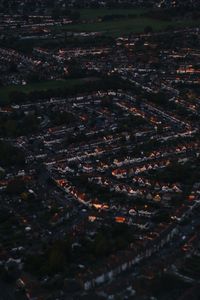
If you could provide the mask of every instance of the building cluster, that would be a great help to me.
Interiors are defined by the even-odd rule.
[[[37,13],[41,13],[50,11],[56,7],[59,8],[84,8],[115,7],[157,7],[165,7],[169,8],[174,7],[193,7],[191,6],[198,7],[200,2],[197,0],[138,0],[112,0],[114,1],[106,0],[67,0],[69,1],[63,0],[55,0],[51,1],[47,0],[42,1],[38,0],[37,1],[27,0],[11,0],[8,5],[4,5],[6,4],[5,0],[0,0],[0,7],[6,11],[16,11],[19,13],[23,13],[33,11]]]

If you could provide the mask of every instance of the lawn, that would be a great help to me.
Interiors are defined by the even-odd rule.
[[[9,94],[13,91],[18,91],[23,92],[28,94],[29,93],[33,91],[43,91],[51,89],[64,88],[70,87],[78,85],[82,83],[83,85],[86,80],[86,78],[84,79],[74,79],[58,80],[46,81],[42,81],[37,83],[33,83],[22,86],[23,85],[12,85],[0,88],[0,101],[1,99],[4,101],[9,99]]]

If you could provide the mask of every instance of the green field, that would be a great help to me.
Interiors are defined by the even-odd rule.
[[[115,37],[121,35],[126,35],[132,33],[143,33],[146,26],[151,26],[154,31],[159,31],[167,29],[168,26],[172,26],[175,28],[180,28],[198,26],[200,25],[200,20],[195,22],[195,21],[190,20],[186,21],[171,21],[173,22],[165,21],[159,21],[151,19],[145,18],[139,17],[141,18],[132,19],[128,19],[115,21],[103,22],[98,22],[81,24],[77,24],[65,26],[65,29],[69,31],[78,32],[101,32],[107,35],[110,35]]]
[[[64,80],[57,80],[47,81],[43,81],[36,83],[28,84],[23,86],[21,85],[12,85],[0,88],[0,100],[7,101],[8,101],[9,98],[9,94],[14,91],[18,91],[26,93],[30,93],[34,91],[45,91],[50,89],[65,88],[72,87],[80,84],[84,84],[85,83],[87,79],[68,79]]]
[[[81,9],[80,11],[81,19],[84,20],[88,20],[86,21],[97,19],[98,17],[102,17],[106,15],[123,15],[127,16],[133,14],[139,16],[147,11],[147,9],[133,9],[135,8],[127,9],[119,9],[115,8],[115,9],[104,8],[101,8],[97,9]]]
[[[163,22],[151,20],[144,18],[129,19],[127,18],[128,19],[114,21],[104,22],[87,23],[83,24],[78,24],[66,26],[65,29],[70,30],[68,31],[83,32],[101,32],[107,35],[115,36],[124,35],[128,34],[132,32],[135,33],[144,32],[144,28],[147,26],[152,26],[153,30],[158,31],[166,28],[169,24],[169,22]]]
[[[154,31],[158,31],[165,30],[168,26],[172,26],[175,28],[180,28],[198,26],[200,25],[200,20],[184,19],[169,21],[164,21],[143,16],[141,15],[148,11],[145,9],[112,9],[104,8],[102,9],[84,9],[80,10],[81,18],[82,22],[76,24],[70,25],[64,25],[63,28],[68,31],[79,32],[101,32],[107,35],[116,37],[122,35],[127,35],[131,33],[143,33],[146,26],[151,26]],[[117,14],[126,16],[124,19],[100,22],[99,23],[98,18],[106,15],[114,15]],[[132,18],[128,17],[128,15],[135,15],[136,17]]]

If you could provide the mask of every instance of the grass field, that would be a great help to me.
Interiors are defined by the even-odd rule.
[[[114,15],[116,14],[123,15],[127,16],[133,14],[139,16],[143,13],[147,11],[147,9],[142,9],[144,8],[138,9],[133,9],[135,8],[127,9],[114,9],[104,8],[100,8],[98,9],[81,9],[80,12],[81,18],[82,20],[86,20],[88,21],[93,19],[97,19],[98,17],[102,17],[106,15]]]
[[[64,28],[70,31],[85,32],[102,32],[106,34],[106,35],[117,36],[125,34],[125,35],[131,33],[131,32],[135,33],[144,32],[144,28],[147,26],[151,26],[156,32],[165,28],[169,25],[169,22],[163,22],[151,20],[146,18],[142,18],[130,19],[126,18],[128,19],[114,21],[100,22],[81,24],[69,25]]]
[[[198,21],[187,20],[181,21],[161,21],[145,18],[140,17],[135,19],[127,19],[115,21],[103,22],[99,22],[80,24],[68,25],[64,28],[69,31],[80,32],[101,32],[115,37],[121,35],[127,35],[131,33],[143,33],[146,26],[151,26],[154,31],[158,31],[165,30],[168,26],[172,26],[175,28],[180,28],[198,26],[200,25],[200,20]]]
[[[107,35],[113,36],[115,37],[121,35],[127,35],[131,33],[143,33],[146,26],[151,26],[154,31],[158,31],[165,30],[168,26],[172,26],[176,28],[191,27],[200,25],[200,20],[195,21],[188,19],[184,19],[175,21],[164,21],[146,17],[141,15],[147,11],[147,9],[112,9],[105,8],[101,9],[84,9],[80,10],[81,17],[82,23],[75,24],[71,25],[64,25],[63,28],[68,31],[79,32],[101,32]],[[126,18],[122,19],[102,22],[97,21],[98,17],[101,17],[107,15],[113,15],[116,14],[120,14],[125,16]],[[128,18],[127,16],[132,14],[137,16],[134,18]]]
[[[85,83],[87,79],[68,79],[64,80],[57,80],[47,81],[43,81],[36,83],[28,84],[23,86],[21,85],[12,85],[0,88],[0,100],[7,101],[9,100],[9,94],[14,91],[18,91],[23,92],[28,94],[29,93],[35,91],[43,91],[51,89],[64,88],[70,87]]]

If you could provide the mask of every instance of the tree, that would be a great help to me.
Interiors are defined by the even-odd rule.
[[[22,166],[25,164],[25,160],[24,153],[20,150],[18,148],[14,147],[8,143],[1,141],[0,142],[0,164],[3,166],[14,166],[12,165]]]
[[[47,268],[50,273],[60,272],[64,271],[64,270],[67,265],[68,264],[71,253],[71,244],[70,240],[64,241],[60,240],[56,240],[58,241],[55,241],[51,248],[50,247],[48,258],[48,264]]]
[[[153,28],[150,26],[146,26],[144,29],[144,33],[147,34],[152,33],[153,32]]]
[[[62,14],[61,10],[58,8],[56,8],[52,10],[52,14],[51,14],[53,19],[57,20],[58,19],[59,19]]]
[[[25,188],[25,182],[23,180],[19,179],[15,179],[11,181],[10,181],[7,186],[7,190],[6,188],[7,193],[12,194],[22,194],[24,192]]]
[[[100,233],[96,236],[94,244],[94,251],[97,256],[105,256],[108,252],[109,249],[107,248],[109,247],[108,242],[104,236],[102,236],[104,235]]]

